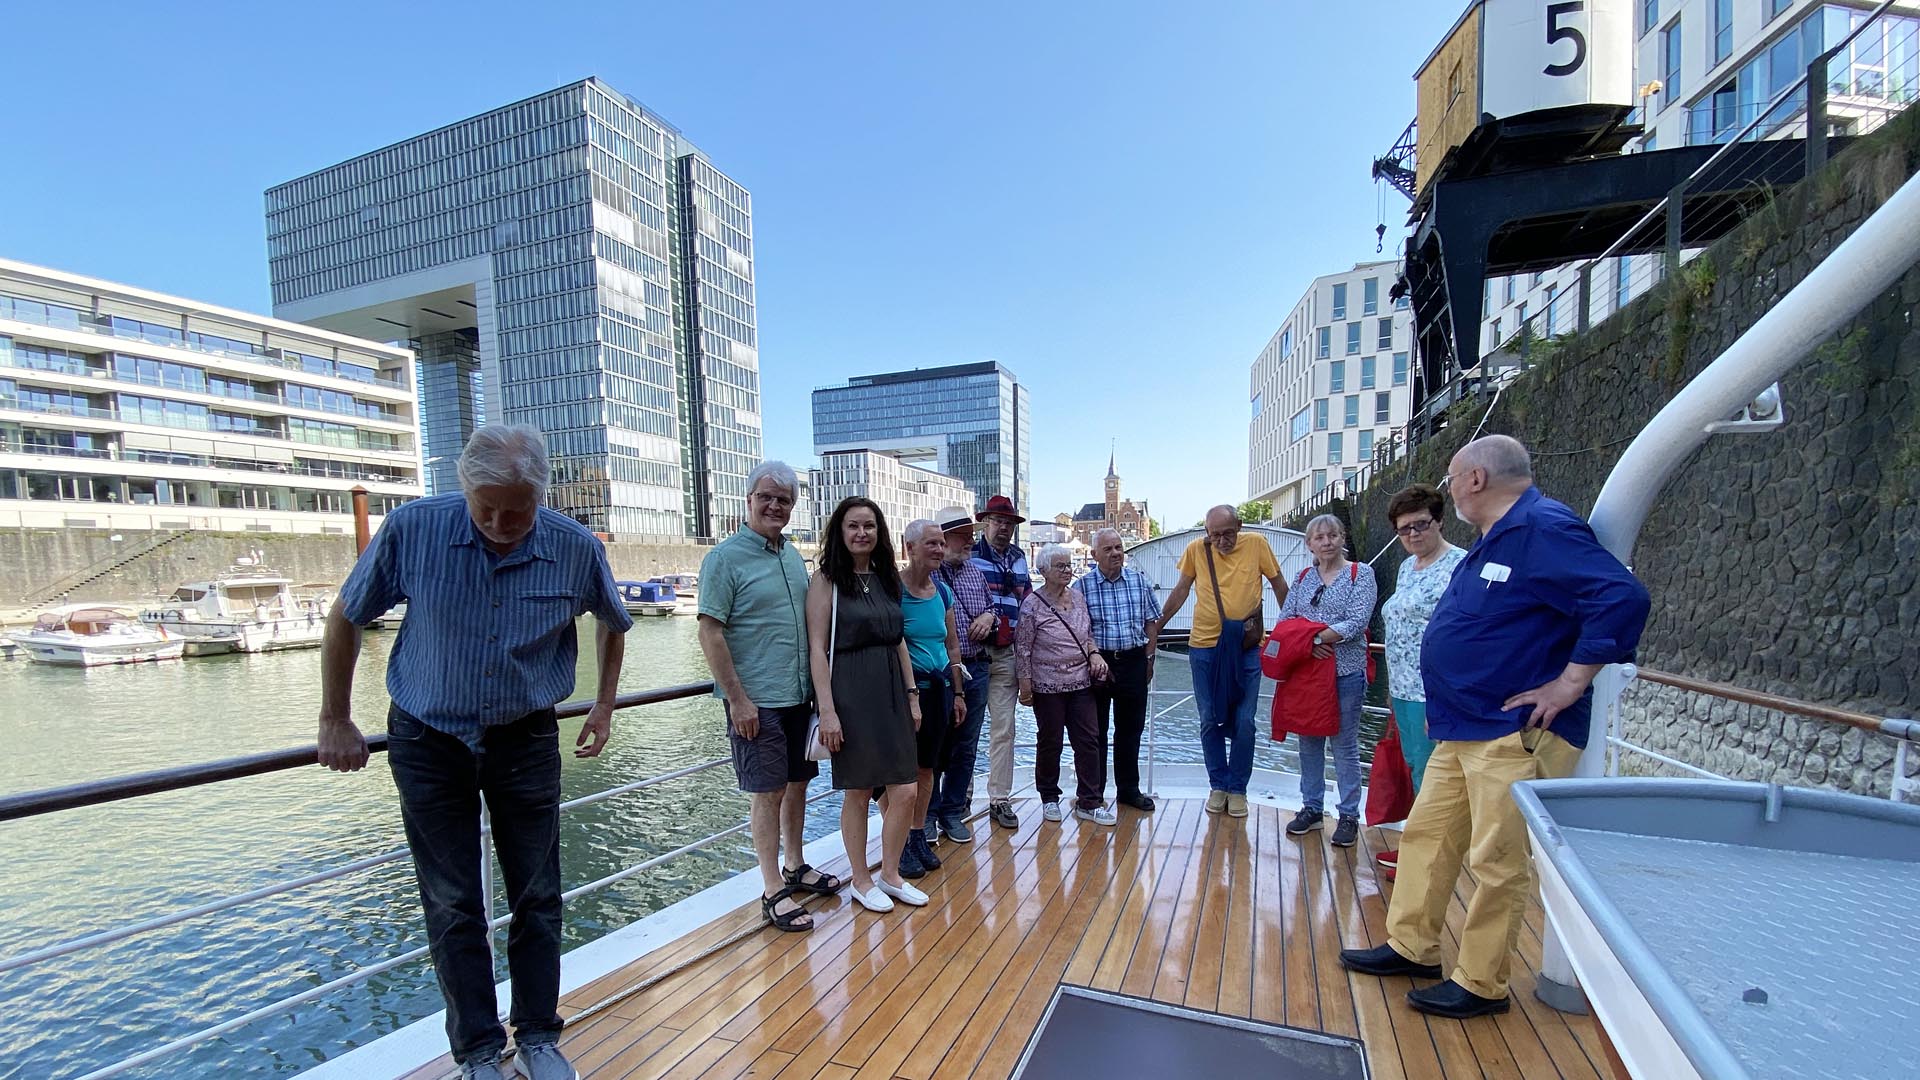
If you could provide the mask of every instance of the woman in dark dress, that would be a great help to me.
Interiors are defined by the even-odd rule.
[[[841,830],[850,865],[853,898],[871,911],[891,911],[895,901],[915,906],[927,904],[926,895],[900,877],[898,865],[911,828],[912,798],[890,798],[883,803],[881,872],[877,884],[867,866],[868,810],[874,789],[898,785],[911,789],[917,780],[917,730],[921,715],[904,633],[900,578],[884,517],[872,501],[854,496],[839,503],[825,530],[819,569],[808,588],[807,605],[811,665],[823,744],[832,752],[832,783],[843,792]]]

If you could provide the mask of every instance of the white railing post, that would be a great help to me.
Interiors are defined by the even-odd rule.
[[[1155,766],[1157,754],[1157,745],[1155,735],[1159,710],[1156,701],[1157,677],[1157,650],[1153,666],[1154,672],[1149,679],[1147,727],[1148,753],[1146,792],[1151,796],[1158,798],[1157,789],[1155,785]]]
[[[1890,785],[1889,798],[1895,802],[1906,802],[1909,794],[1920,793],[1920,780],[1907,777],[1907,766],[1909,742],[1903,739],[1896,743],[1896,751],[1893,763],[1893,773]]]
[[[489,812],[483,794],[481,798],[480,833],[480,868],[483,911],[488,929],[486,938],[491,958],[494,952],[493,932],[492,928],[495,916],[495,901],[492,870],[492,843]]]

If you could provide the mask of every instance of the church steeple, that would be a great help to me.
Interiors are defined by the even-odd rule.
[[[1104,482],[1104,509],[1106,523],[1112,527],[1119,527],[1120,480],[1115,467],[1115,459],[1110,449],[1109,471]]]
[[[1109,471],[1107,475],[1107,479],[1118,479],[1115,467],[1115,462],[1114,449],[1110,447],[1110,456]]]

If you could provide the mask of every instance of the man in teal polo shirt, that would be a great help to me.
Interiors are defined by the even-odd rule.
[[[832,894],[841,882],[806,865],[802,854],[806,788],[820,768],[805,756],[812,692],[808,665],[805,602],[808,580],[803,559],[783,535],[794,505],[797,479],[790,466],[769,460],[749,474],[747,523],[707,554],[700,571],[698,614],[700,644],[727,712],[733,763],[740,789],[751,795],[750,830],[763,880],[763,914],[780,930],[800,932],[812,929],[811,917],[793,898],[795,892]]]

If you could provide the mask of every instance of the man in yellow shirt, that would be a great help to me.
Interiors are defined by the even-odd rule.
[[[1240,536],[1241,523],[1234,507],[1222,504],[1209,511],[1205,521],[1207,536],[1191,541],[1180,559],[1180,576],[1153,628],[1149,653],[1157,646],[1158,632],[1183,606],[1196,580],[1201,583],[1189,644],[1189,657],[1195,698],[1201,718],[1201,742],[1210,782],[1207,811],[1245,818],[1248,812],[1246,792],[1251,773],[1256,739],[1254,713],[1258,703],[1260,679],[1259,648],[1265,635],[1260,583],[1266,578],[1278,603],[1284,604],[1288,588],[1273,552],[1262,535]],[[1249,615],[1260,628],[1249,636],[1242,623]]]

